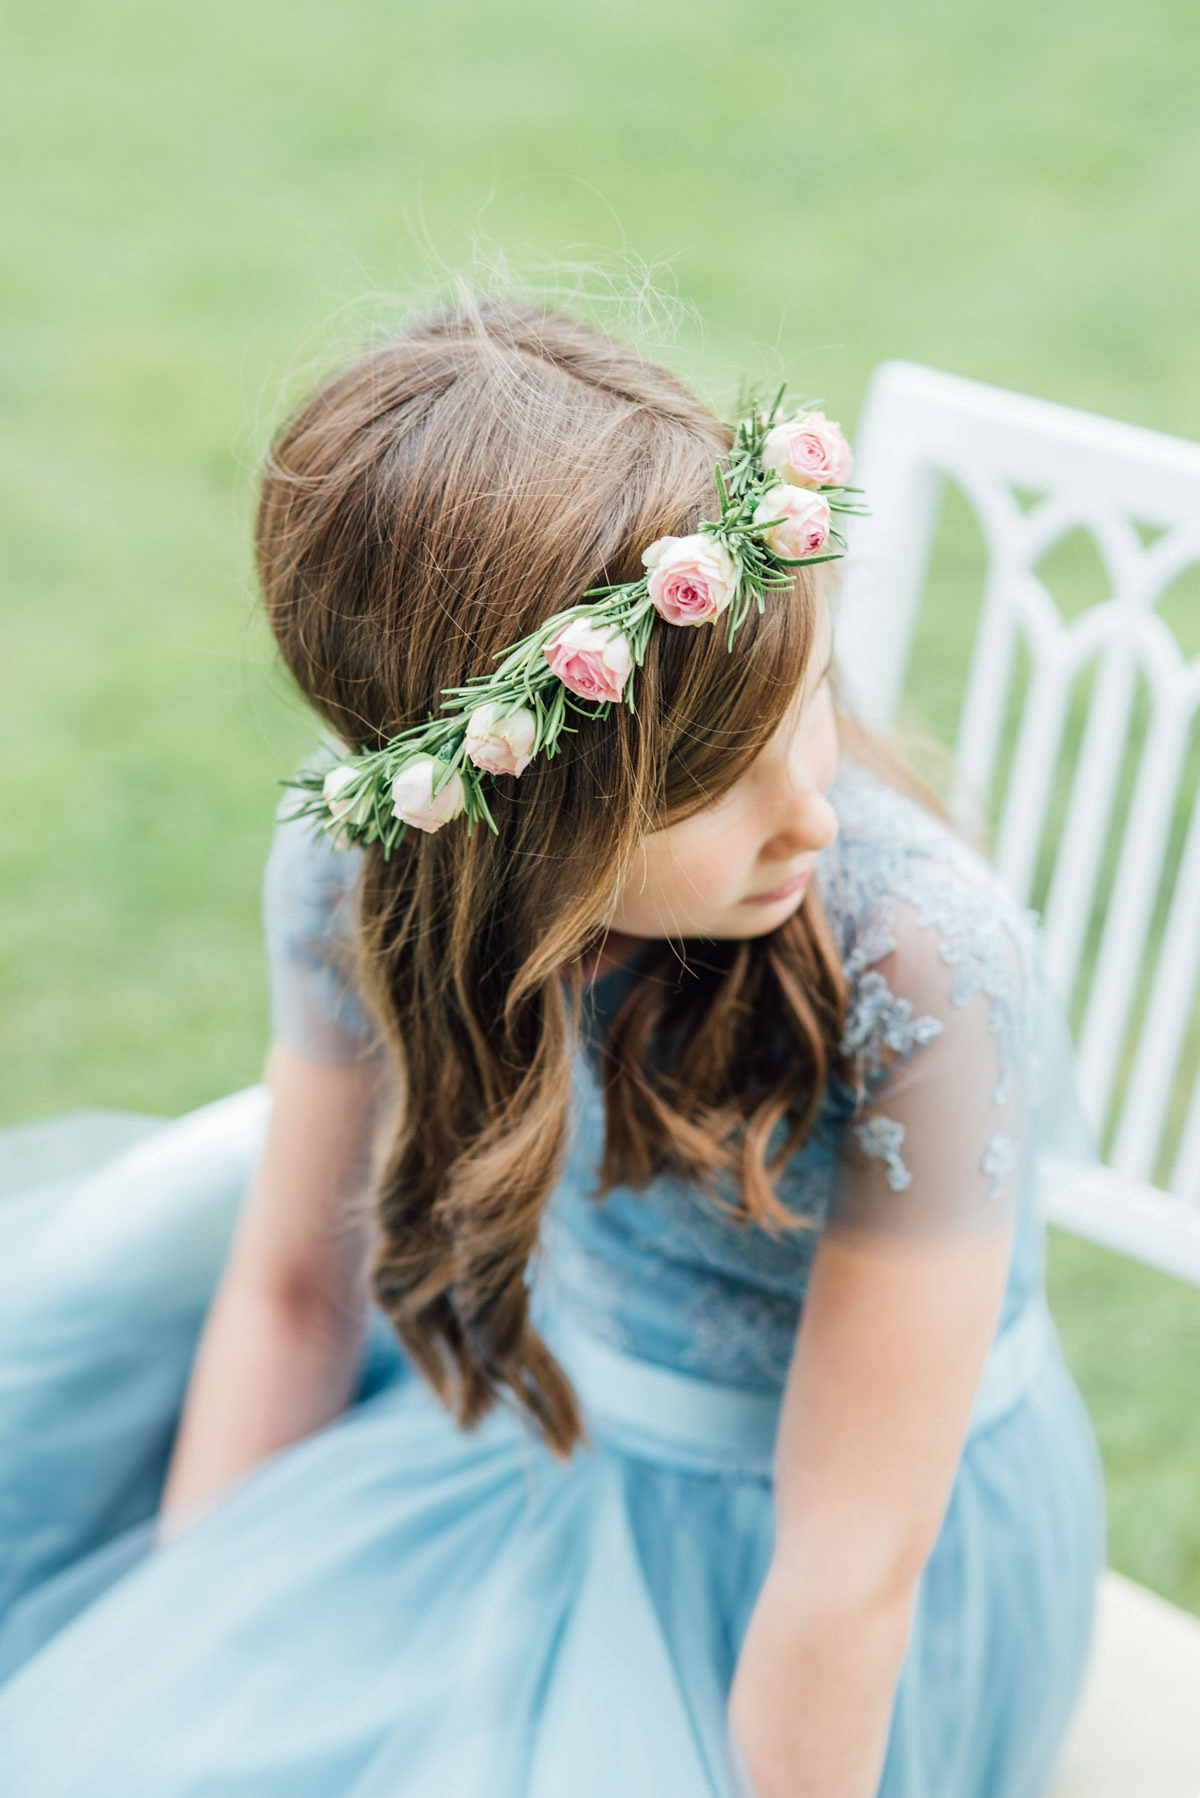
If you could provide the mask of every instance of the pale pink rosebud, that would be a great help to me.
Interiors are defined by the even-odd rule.
[[[656,540],[642,553],[643,564],[651,570],[647,582],[649,595],[658,612],[669,622],[683,626],[713,622],[736,595],[740,576],[739,564],[729,550],[710,534],[702,533],[680,538],[666,537]]]
[[[465,792],[461,778],[457,771],[451,774],[435,796],[432,791],[433,781],[446,765],[432,755],[420,754],[407,761],[392,780],[393,812],[404,823],[427,832],[437,831],[445,822],[461,813],[465,806]]]
[[[572,693],[588,701],[620,701],[632,668],[632,657],[627,637],[612,626],[597,627],[577,617],[561,629],[545,644],[543,652],[552,671]]]
[[[465,741],[466,753],[476,767],[491,773],[520,775],[532,758],[532,747],[536,733],[536,719],[531,709],[520,707],[500,717],[496,703],[488,703],[473,710],[468,720]]]
[[[323,783],[323,796],[331,816],[335,820],[354,826],[363,826],[369,822],[373,812],[373,799],[369,782],[357,796],[344,796],[353,785],[361,780],[363,771],[350,765],[339,765],[327,771]],[[344,831],[338,833],[337,847],[348,846],[349,839]]]
[[[806,488],[845,485],[852,471],[853,460],[850,448],[839,426],[819,411],[800,411],[791,419],[777,425],[768,432],[763,445],[762,460],[764,467],[778,473],[787,483]]]
[[[764,533],[766,542],[775,553],[788,559],[800,559],[818,554],[828,541],[831,518],[829,504],[821,493],[787,484],[779,484],[765,493],[754,511],[753,522],[759,526],[774,518],[784,520]]]

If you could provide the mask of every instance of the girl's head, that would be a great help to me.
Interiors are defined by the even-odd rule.
[[[387,862],[376,847],[364,852],[359,972],[400,1077],[405,1102],[377,1196],[382,1235],[374,1290],[437,1392],[470,1424],[508,1387],[561,1453],[580,1432],[571,1388],[529,1323],[525,1274],[564,1144],[582,999],[581,952],[610,928],[655,945],[602,1045],[607,1118],[603,1189],[669,1169],[699,1181],[736,1174],[742,1219],[795,1226],[768,1182],[814,1120],[844,1020],[844,978],[813,888],[764,897],[810,868],[838,827],[827,797],[839,744],[827,671],[832,632],[826,565],[806,568],[744,620],[730,651],[720,627],[653,630],[632,709],[581,722],[560,751],[487,789],[498,833],[453,822],[431,836],[411,831]],[[255,539],[270,624],[299,686],[348,747],[373,748],[436,711],[442,691],[492,669],[495,655],[595,586],[637,579],[644,547],[717,514],[714,464],[730,446],[729,430],[669,372],[592,328],[540,308],[481,301],[415,319],[325,382],[282,429],[266,465]],[[767,1137],[781,1119],[791,1132],[768,1162]]]

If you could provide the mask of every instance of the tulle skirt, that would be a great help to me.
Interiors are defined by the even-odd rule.
[[[354,1401],[334,1423],[239,1475],[176,1540],[154,1547],[153,1519],[197,1341],[265,1129],[268,1095],[254,1087],[156,1129],[114,1155],[120,1120],[12,1134],[7,1183],[25,1188],[0,1200],[0,1790],[18,1798],[735,1798],[725,1710],[738,1652],[773,1549],[771,1473],[722,1389],[687,1380],[672,1390],[602,1350],[577,1364],[593,1441],[562,1463],[505,1407],[463,1432],[432,1396],[376,1311]],[[1050,1324],[1015,1395],[973,1418],[938,1541],[923,1574],[894,1707],[880,1798],[1036,1798],[1044,1792],[1083,1676],[1106,1540],[1102,1471],[1091,1426]],[[746,1434],[744,1455],[705,1460],[702,1437]],[[655,1393],[686,1428],[654,1431]]]

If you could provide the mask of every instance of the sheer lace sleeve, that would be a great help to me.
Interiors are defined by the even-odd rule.
[[[344,1065],[378,1055],[384,1048],[355,986],[353,952],[354,906],[360,851],[338,849],[306,819],[286,820],[284,815],[293,808],[296,796],[290,791],[281,802],[262,884],[262,910],[268,973],[270,1027],[273,1037],[313,1060]]]
[[[1032,1003],[1029,922],[982,860],[979,873],[918,857],[899,891],[887,894],[862,935],[848,967],[852,996],[842,1047],[859,1055],[855,1109],[847,1119],[829,1227],[894,1237],[957,1233],[1009,1226],[1018,1210],[1029,1148],[1028,1081]]]

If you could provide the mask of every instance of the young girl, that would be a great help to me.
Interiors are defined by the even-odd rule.
[[[1070,1036],[1047,985],[1036,926],[918,780],[838,706],[831,663],[837,511],[852,505],[848,446],[824,416],[761,403],[731,432],[667,372],[584,325],[539,309],[481,301],[415,320],[326,382],[283,429],[265,470],[256,534],[264,600],[286,663],[332,734],[282,805],[264,888],[274,1036],[264,1083],[160,1128],[104,1164],[0,1205],[0,1761],[7,1798],[873,1798],[1034,1798],[1045,1791],[1085,1665],[1106,1531],[1099,1453],[1044,1302],[1040,1149],[1094,1153],[1075,1098]]]

